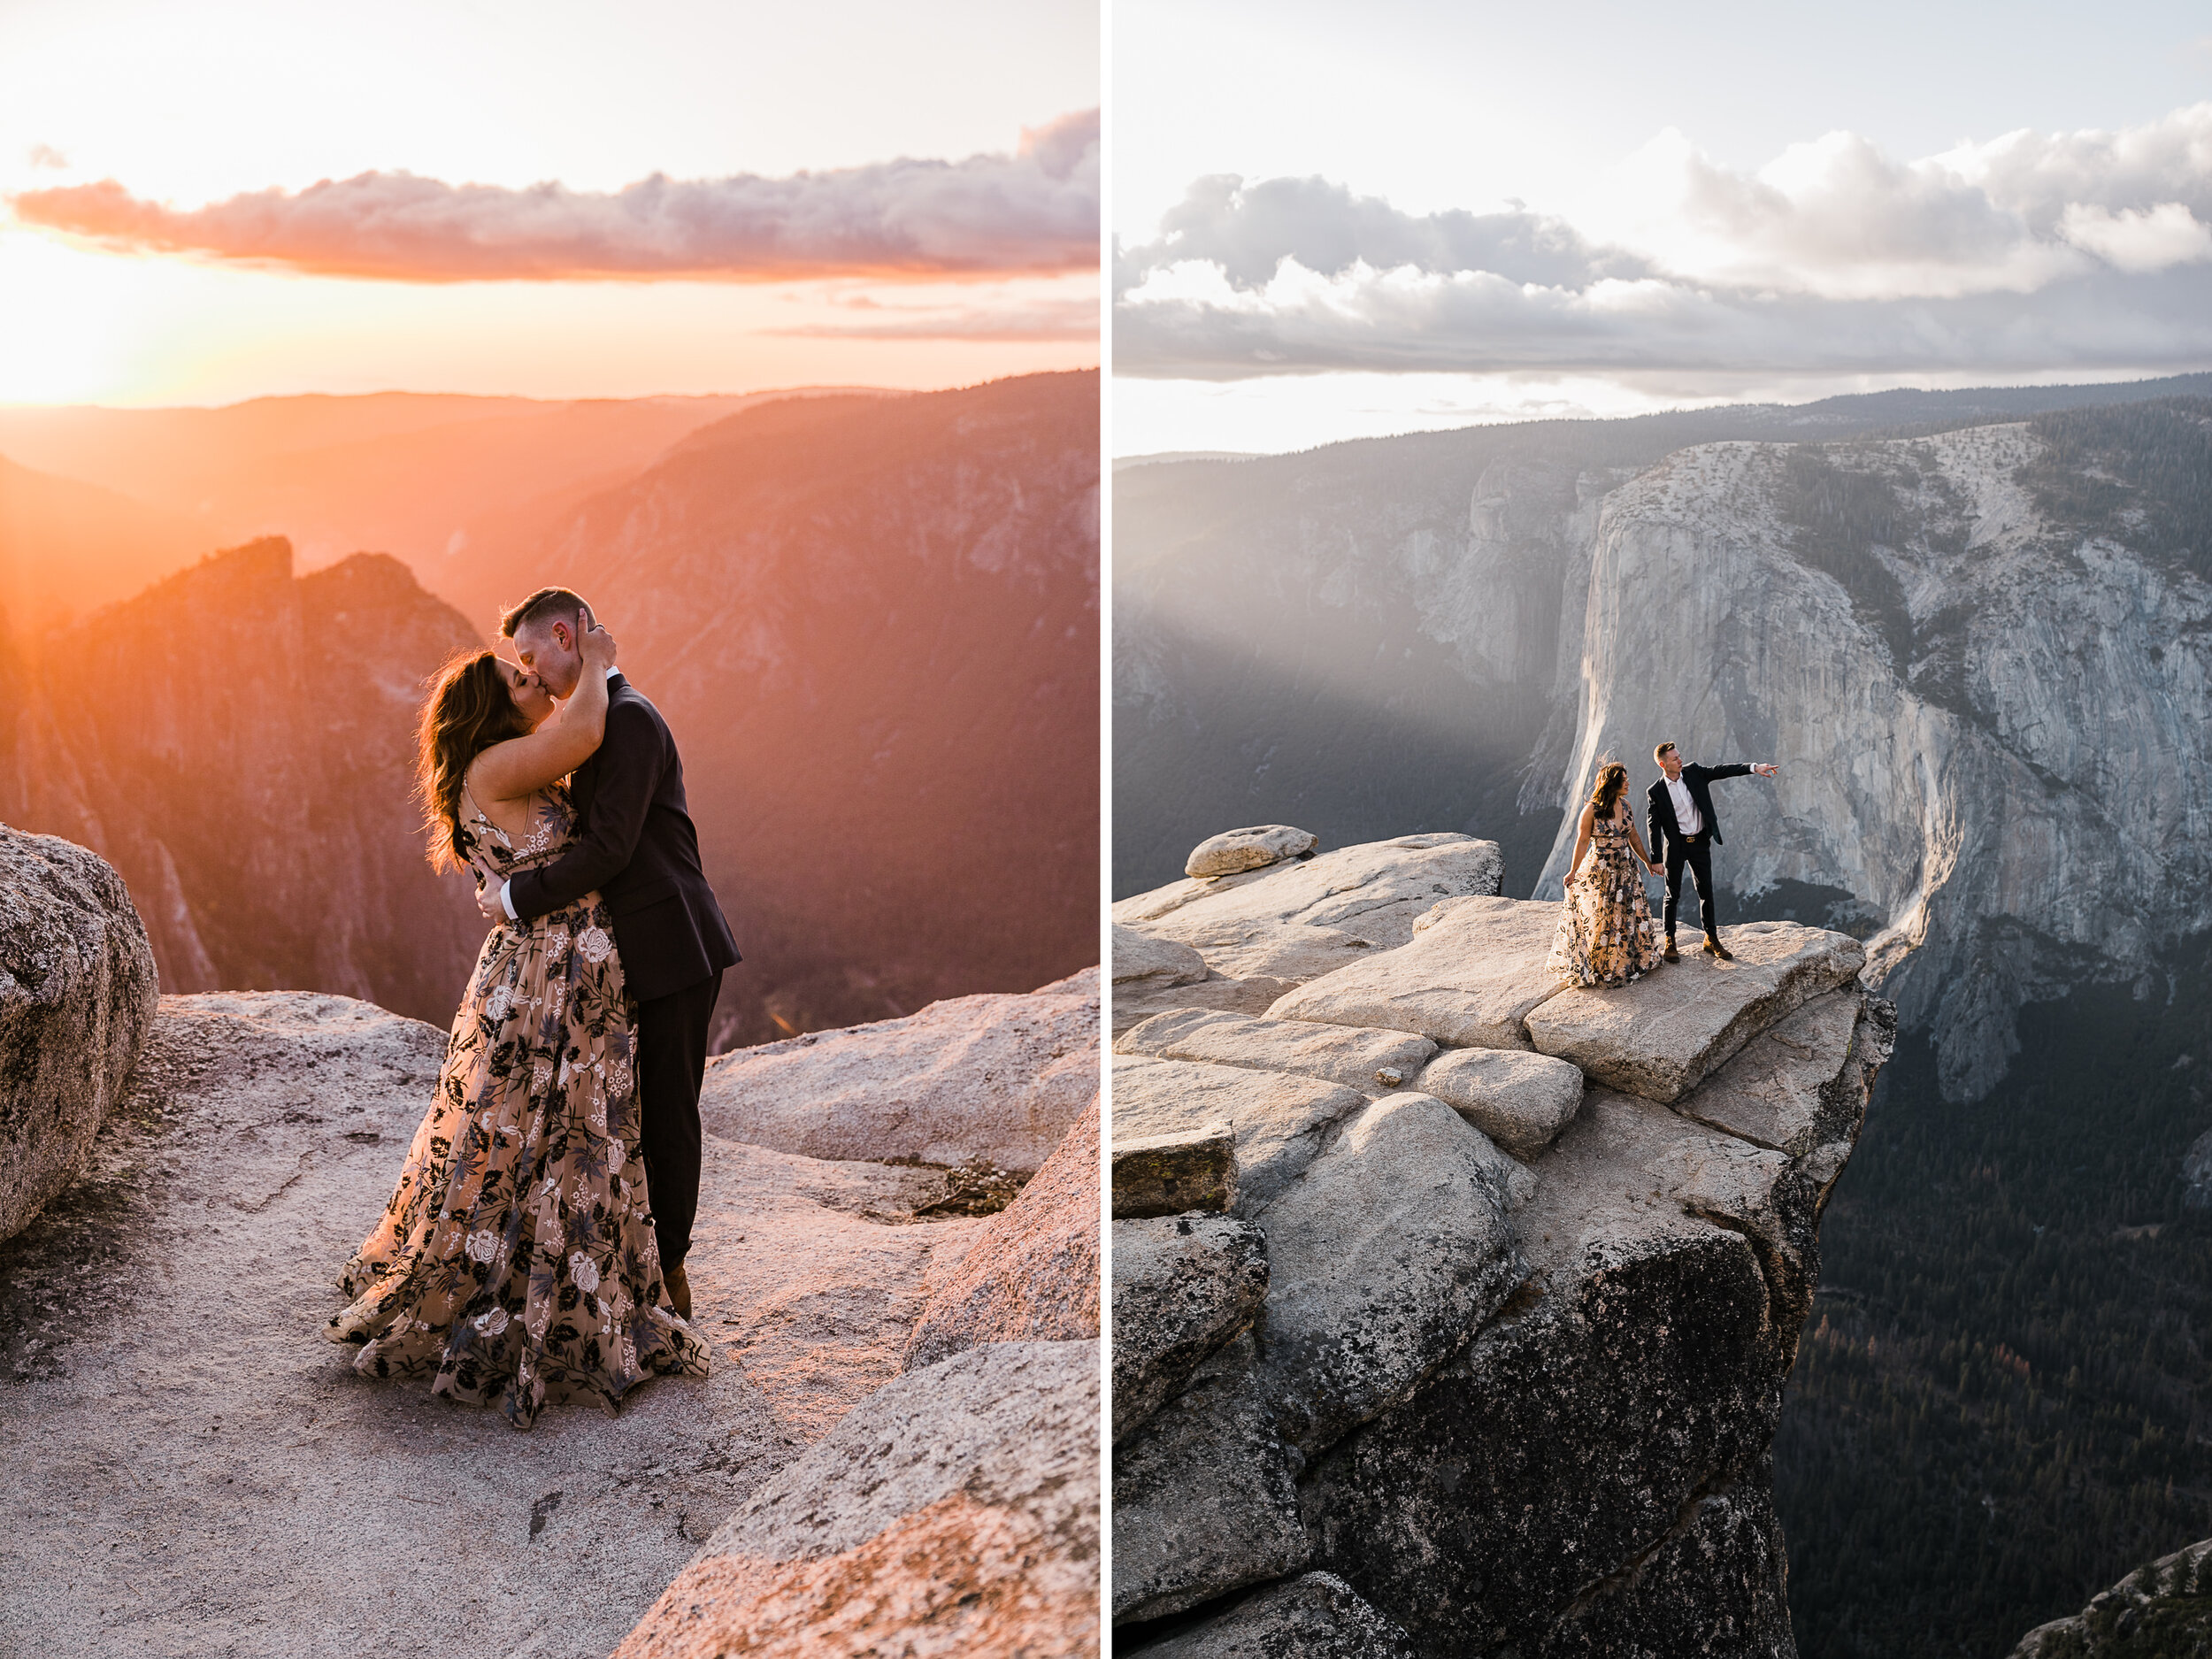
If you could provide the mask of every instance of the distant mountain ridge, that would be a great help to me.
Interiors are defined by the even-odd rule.
[[[44,639],[36,659],[12,654],[0,679],[12,718],[0,723],[0,818],[21,828],[65,836],[101,853],[126,877],[147,926],[165,991],[311,988],[361,997],[413,1017],[448,1024],[483,931],[465,879],[432,875],[412,797],[412,728],[426,676],[475,638],[465,618],[422,590],[397,560],[367,554],[297,577],[289,544],[271,539],[215,554],[85,625]]]
[[[289,542],[266,539],[207,559],[69,628],[0,641],[0,819],[90,845],[121,868],[147,918],[167,989],[320,987],[444,1023],[482,930],[461,882],[429,877],[409,801],[408,746],[425,677],[452,651],[488,637],[499,606],[550,581],[570,581],[596,602],[622,645],[622,667],[674,725],[707,864],[748,959],[728,979],[717,1042],[754,1041],[910,1011],[942,995],[1032,989],[1095,962],[1099,591],[1096,373],[1024,377],[954,392],[772,399],[681,434],[634,474],[537,506],[532,534],[488,540],[449,565],[466,605],[457,611],[397,557],[361,554],[303,575]],[[436,441],[442,426],[387,438]]]
[[[59,598],[79,617],[127,596],[208,548],[281,534],[310,568],[360,549],[390,553],[409,565],[424,585],[475,616],[486,603],[471,579],[486,547],[528,543],[584,497],[632,478],[691,431],[761,402],[847,389],[800,388],[754,395],[558,401],[400,393],[265,398],[215,409],[0,408],[0,457],[122,498],[112,511],[134,510],[167,526],[165,562],[149,567],[147,536],[135,560],[102,559],[96,543],[46,519],[0,549],[0,609],[51,611]],[[0,474],[0,535],[11,523]],[[178,551],[174,527],[188,529],[190,555]]]

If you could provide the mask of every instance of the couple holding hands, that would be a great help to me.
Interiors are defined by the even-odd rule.
[[[1663,776],[1647,790],[1646,819],[1652,844],[1663,852],[1663,862],[1647,852],[1625,796],[1627,768],[1617,760],[1601,761],[1592,795],[1581,813],[1550,964],[1563,978],[1586,987],[1630,984],[1663,962],[1679,961],[1676,932],[1682,876],[1688,869],[1700,902],[1705,953],[1723,961],[1732,955],[1718,938],[1710,850],[1722,841],[1709,792],[1713,780],[1753,774],[1772,778],[1778,770],[1772,764],[1685,764],[1671,741],[1654,749]],[[1655,936],[1644,876],[1665,874],[1663,952]]]

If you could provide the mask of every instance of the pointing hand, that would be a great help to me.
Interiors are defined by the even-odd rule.
[[[1776,777],[1778,768],[1771,764],[1758,764],[1752,768],[1758,775],[1768,778]]]

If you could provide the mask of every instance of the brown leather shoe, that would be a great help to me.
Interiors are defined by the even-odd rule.
[[[1662,960],[1668,963],[1678,963],[1680,959],[1676,941],[1672,937],[1668,937],[1662,956]]]
[[[1709,936],[1702,948],[1704,951],[1723,961],[1734,960],[1732,953],[1718,941],[1716,937]]]
[[[680,1265],[666,1271],[664,1276],[664,1291],[668,1302],[687,1324],[691,1320],[692,1301],[685,1268]]]

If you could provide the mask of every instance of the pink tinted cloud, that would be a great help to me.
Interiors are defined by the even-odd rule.
[[[1069,271],[1096,266],[1100,209],[1098,111],[1089,110],[1025,131],[1018,150],[953,162],[906,159],[776,179],[744,174],[713,180],[676,180],[657,174],[611,194],[572,191],[555,182],[515,189],[374,172],[292,192],[266,189],[183,211],[134,197],[118,181],[20,192],[9,199],[18,219],[130,251],[182,252],[309,273],[419,282],[515,280],[691,278],[731,280],[781,280],[833,276],[936,278]]]

